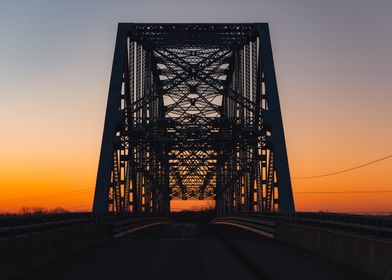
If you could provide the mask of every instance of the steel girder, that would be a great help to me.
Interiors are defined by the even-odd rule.
[[[119,23],[109,92],[93,210],[97,212],[152,212],[165,215],[170,211],[170,199],[215,199],[218,214],[241,211],[294,211],[294,207],[286,149],[268,27],[267,23],[244,24],[147,24]]]

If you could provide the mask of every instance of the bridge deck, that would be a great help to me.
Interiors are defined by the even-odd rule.
[[[338,264],[300,249],[263,237],[237,229],[225,226],[217,226],[213,228],[205,223],[177,223],[158,226],[115,240],[109,244],[86,252],[57,264],[46,270],[33,275],[29,275],[27,279],[76,279],[115,279],[119,276],[123,279],[182,279],[284,279],[368,279],[358,273]]]

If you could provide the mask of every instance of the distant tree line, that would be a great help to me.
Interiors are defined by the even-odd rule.
[[[57,214],[66,213],[70,212],[70,211],[61,207],[52,208],[36,207],[23,207],[19,210],[18,214],[25,215],[33,215],[52,214]]]

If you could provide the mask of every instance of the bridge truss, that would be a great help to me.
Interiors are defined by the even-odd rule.
[[[246,211],[294,211],[294,207],[286,149],[268,27],[267,23],[245,24],[148,24],[120,23],[118,29],[109,92],[93,209],[96,212],[125,212],[167,214],[170,210],[170,200],[209,199],[216,201],[216,208],[219,214]]]

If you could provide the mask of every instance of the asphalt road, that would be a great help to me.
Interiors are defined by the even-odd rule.
[[[251,233],[226,226],[219,226],[211,227],[205,223],[176,223],[167,225],[161,225],[115,240],[108,244],[85,252],[56,264],[49,268],[34,275],[29,275],[25,279],[54,280],[71,279],[75,280],[106,279],[141,279],[145,280],[156,279],[184,280],[191,279],[237,280],[268,279],[331,279],[335,280],[344,279],[369,279],[357,272],[336,263],[303,250]]]

